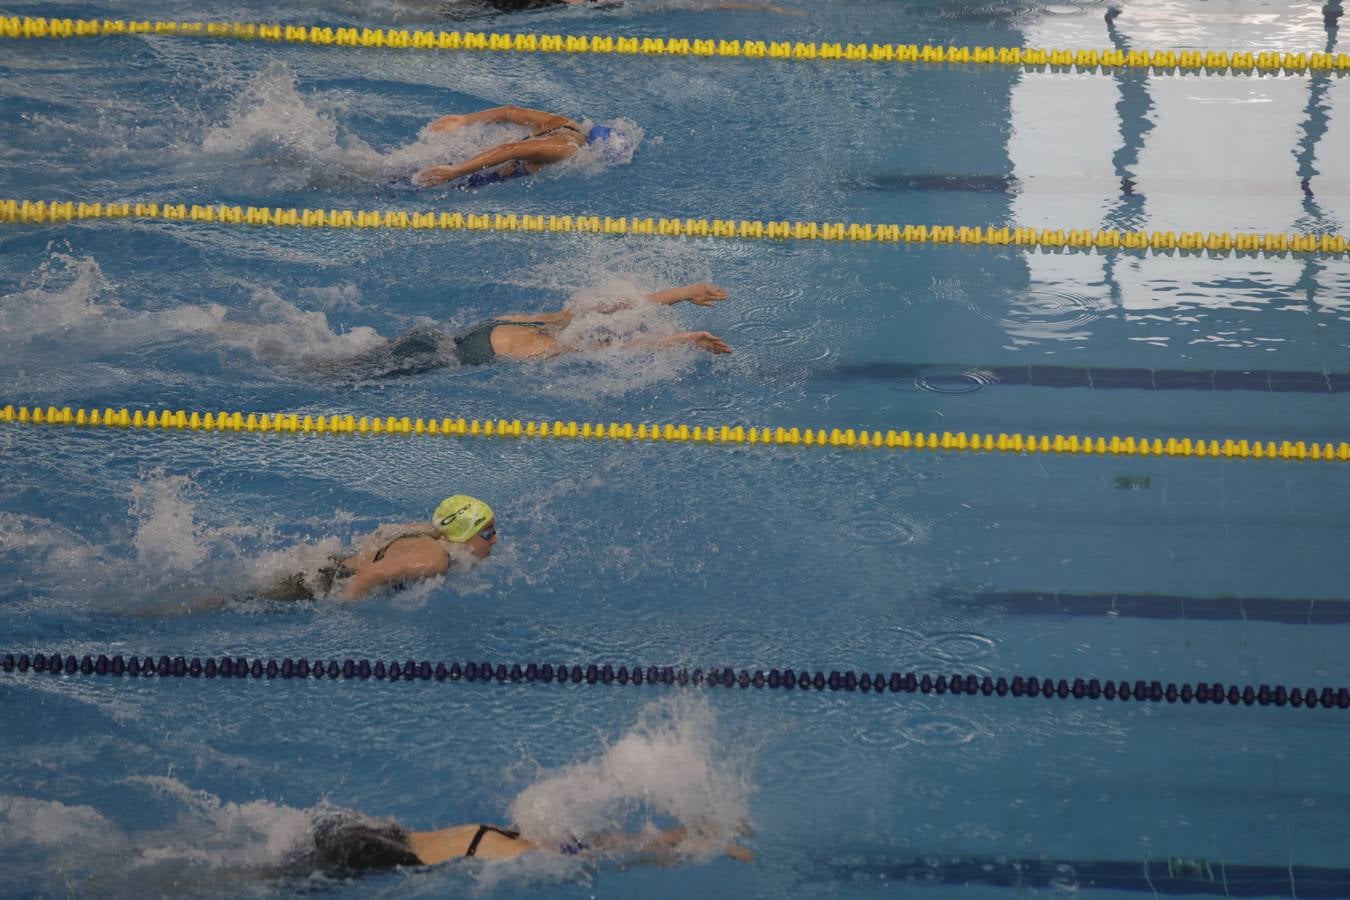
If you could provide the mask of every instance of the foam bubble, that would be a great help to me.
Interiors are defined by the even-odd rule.
[[[132,865],[145,866],[173,860],[204,864],[216,867],[231,866],[263,867],[277,865],[285,861],[306,844],[311,834],[316,810],[291,807],[265,800],[256,800],[243,803],[226,802],[206,791],[191,789],[175,778],[158,776],[131,776],[125,782],[145,787],[176,802],[179,807],[178,819],[171,828],[138,838],[141,848]]]
[[[265,186],[273,188],[311,187],[354,180],[379,180],[384,174],[382,156],[360,138],[342,129],[336,118],[340,105],[317,94],[310,100],[300,95],[294,76],[283,63],[273,62],[255,77],[234,102],[223,125],[208,128],[200,149],[209,156],[251,161]]]
[[[215,305],[205,307],[177,306],[161,310],[129,310],[117,300],[117,286],[106,278],[94,256],[79,256],[57,251],[30,276],[33,286],[0,298],[0,346],[8,360],[41,366],[52,361],[50,352],[29,351],[33,344],[59,338],[63,348],[60,366],[66,367],[73,347],[106,353],[182,335],[209,331],[217,327],[225,315],[225,308]]]
[[[747,820],[750,785],[745,759],[726,752],[716,740],[714,712],[705,697],[681,696],[650,704],[643,709],[636,724],[596,758],[544,774],[517,796],[510,806],[511,818],[530,839],[546,846],[557,846],[587,835],[616,831],[658,828],[672,823],[689,828],[690,838],[676,850],[688,856],[707,858],[719,854]]]
[[[107,563],[103,548],[96,547],[75,532],[48,520],[39,517],[18,513],[0,512],[0,556],[16,569],[47,576],[79,571],[87,571]]]
[[[0,795],[0,847],[31,847],[60,848],[76,846],[87,848],[104,848],[120,846],[126,842],[120,830],[92,807],[11,795]]]
[[[253,286],[248,319],[230,318],[219,323],[213,331],[222,344],[247,350],[257,359],[275,366],[309,368],[321,362],[349,359],[384,345],[386,341],[374,329],[364,326],[341,332],[330,323],[327,313],[321,310],[306,310],[285,299],[270,287]],[[351,291],[338,290],[337,296],[342,303],[351,302]]]

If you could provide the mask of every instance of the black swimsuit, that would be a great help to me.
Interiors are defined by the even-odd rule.
[[[392,822],[381,822],[350,814],[343,814],[318,822],[314,832],[315,850],[298,868],[313,867],[331,875],[344,876],[405,866],[418,866],[426,864],[412,849],[410,831]],[[477,829],[464,854],[465,858],[475,857],[484,835],[493,832],[514,841],[520,839],[520,831],[482,824]]]
[[[350,555],[344,556],[335,555],[330,557],[331,564],[319,568],[316,573],[317,584],[311,585],[305,572],[297,573],[285,577],[257,595],[266,600],[281,602],[303,602],[314,601],[329,594],[335,583],[356,573],[343,563]]]
[[[516,830],[506,829],[491,825],[480,824],[469,844],[464,856],[467,858],[475,856],[480,843],[485,834],[491,831],[514,841],[520,839],[520,832]]]

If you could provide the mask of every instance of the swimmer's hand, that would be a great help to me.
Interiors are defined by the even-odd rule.
[[[711,353],[718,354],[729,354],[733,352],[731,347],[722,339],[706,331],[686,332],[673,336],[671,340],[674,343],[689,343]]]
[[[724,852],[727,857],[742,863],[751,863],[757,858],[754,852],[734,842],[726,846]]]
[[[468,117],[464,115],[452,114],[441,117],[435,120],[427,126],[427,130],[431,132],[447,132],[459,129],[469,124]]]
[[[668,289],[647,295],[647,301],[663,305],[671,305],[685,301],[701,306],[710,307],[727,298],[728,294],[724,289],[709,283],[699,283]]]
[[[454,171],[455,167],[444,165],[434,165],[422,169],[413,174],[410,180],[414,187],[421,188],[433,187],[451,180],[456,176]]]
[[[707,307],[713,307],[717,302],[727,299],[728,295],[726,290],[709,283],[697,283],[685,288],[686,294],[685,299],[692,304]]]

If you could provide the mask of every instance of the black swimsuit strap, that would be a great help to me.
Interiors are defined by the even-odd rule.
[[[505,829],[492,825],[480,824],[464,855],[466,858],[475,856],[480,843],[484,835],[489,831],[494,832],[512,840],[520,839],[520,832],[512,829]]]

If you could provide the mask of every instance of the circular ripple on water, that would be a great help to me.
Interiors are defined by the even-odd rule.
[[[953,747],[969,744],[981,735],[981,728],[971,720],[949,714],[933,713],[918,713],[905,718],[902,728],[911,741],[922,746],[939,747]]]
[[[1018,304],[1004,320],[1010,324],[1015,324],[1064,329],[1074,328],[1100,318],[1102,312],[1099,301],[1087,296],[1067,291],[1041,289],[1028,291],[1020,296]]]
[[[927,635],[922,649],[927,656],[950,663],[971,663],[991,656],[997,648],[995,641],[983,635],[970,632],[952,631],[948,632],[935,632]]]
[[[812,330],[806,326],[786,326],[775,320],[758,318],[748,318],[731,325],[730,329],[742,339],[754,345],[765,357],[784,362],[814,362],[828,357],[830,353],[829,347],[813,342]]]
[[[994,372],[983,369],[973,368],[949,372],[937,370],[922,372],[913,379],[913,385],[921,391],[949,395],[959,395],[979,392],[984,386],[998,383],[998,377]]]
[[[1094,298],[1064,290],[1036,289],[1008,298],[1006,310],[992,312],[967,295],[961,297],[968,307],[980,317],[998,324],[1010,335],[1034,339],[1053,339],[1073,336],[1078,330],[1100,318],[1104,312],[1102,302]]]
[[[884,516],[859,516],[849,520],[844,529],[855,543],[871,546],[905,546],[926,538],[926,529],[917,523],[903,516],[888,517]]]

